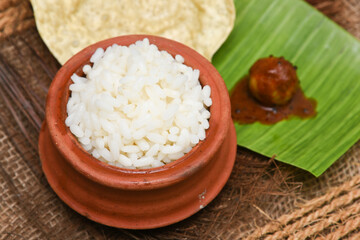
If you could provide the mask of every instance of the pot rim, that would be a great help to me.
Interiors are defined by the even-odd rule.
[[[46,105],[46,120],[52,140],[59,151],[68,162],[78,171],[87,177],[96,182],[112,187],[124,189],[135,190],[153,189],[170,185],[180,181],[190,176],[208,163],[224,141],[228,132],[231,116],[229,95],[223,79],[213,65],[206,59],[194,50],[178,42],[161,37],[148,35],[127,35],[108,39],[96,43],[87,47],[72,57],[63,65],[54,78],[49,89]],[[210,85],[213,104],[210,108],[211,115],[209,121],[210,127],[206,132],[206,139],[195,146],[191,151],[180,158],[172,162],[160,167],[145,169],[127,169],[109,165],[95,158],[83,148],[65,124],[65,119],[67,115],[66,109],[69,93],[69,86],[71,82],[70,76],[90,59],[95,50],[100,47],[105,48],[114,44],[128,46],[133,43],[144,38],[148,38],[151,43],[156,45],[161,50],[165,50],[172,55],[180,54],[185,60],[185,64],[193,68],[200,70],[200,81],[202,85]]]

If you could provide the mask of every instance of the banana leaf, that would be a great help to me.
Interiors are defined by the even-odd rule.
[[[284,57],[298,67],[297,71],[301,86],[306,96],[317,99],[317,114],[315,118],[305,120],[294,118],[271,125],[263,125],[259,123],[244,125],[235,124],[238,144],[268,157],[275,155],[277,160],[290,164],[311,172],[314,176],[319,176],[353,145],[360,138],[360,42],[343,29],[302,0],[236,0],[236,23],[233,31],[227,40],[213,58],[213,63],[222,76],[230,91],[239,80],[247,74],[250,67],[257,59],[271,55]]]

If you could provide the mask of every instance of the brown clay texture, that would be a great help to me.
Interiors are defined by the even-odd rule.
[[[231,172],[234,163],[236,151],[236,137],[230,114],[230,102],[227,89],[219,73],[205,58],[191,49],[179,43],[159,37],[139,35],[130,35],[108,39],[88,47],[71,58],[58,72],[54,78],[48,92],[46,104],[46,118],[39,135],[39,151],[43,169],[47,179],[53,189],[63,201],[76,211],[94,221],[111,226],[132,229],[147,229],[165,226],[183,220],[206,206],[220,191],[225,184]],[[210,109],[211,117],[209,121],[210,127],[206,132],[207,136],[205,140],[196,145],[188,154],[178,160],[157,168],[132,170],[119,168],[108,165],[94,158],[82,148],[65,124],[65,120],[67,116],[66,107],[69,96],[70,77],[87,62],[98,47],[106,48],[114,43],[127,46],[146,37],[161,50],[165,50],[174,56],[179,53],[185,58],[185,64],[200,71],[200,83],[211,86],[213,103]]]

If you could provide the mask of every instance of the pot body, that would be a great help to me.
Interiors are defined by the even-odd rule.
[[[72,58],[59,70],[50,87],[47,99],[46,112],[46,119],[41,130],[39,140],[39,150],[44,172],[51,186],[61,199],[76,211],[93,220],[110,226],[134,229],[146,229],[164,226],[181,220],[193,214],[208,204],[220,191],[225,184],[231,172],[234,163],[236,152],[236,136],[234,127],[231,120],[229,96],[225,85],[221,77],[214,67],[208,61],[193,50],[177,42],[158,37],[141,35],[130,35],[106,40],[95,44],[83,50]],[[146,37],[150,39],[150,43],[156,44],[160,50],[165,50],[173,55],[180,54],[184,57],[186,65],[200,70],[200,81],[202,85],[210,85],[213,104],[210,109],[211,116],[209,121],[210,127],[206,133],[206,139],[201,142],[182,158],[158,168],[133,170],[113,167],[94,158],[84,150],[65,125],[66,113],[66,106],[69,96],[68,88],[71,83],[70,76],[75,72],[80,74],[83,65],[87,64],[94,51],[99,47],[105,48],[115,43],[127,46]]]
[[[229,122],[231,125],[228,136],[216,153],[207,165],[180,181],[176,183],[163,187],[152,189],[143,189],[133,190],[110,187],[92,180],[75,169],[60,153],[51,139],[46,123],[43,124],[39,140],[40,154],[43,170],[51,187],[64,202],[76,211],[86,217],[97,222],[110,226],[131,229],[147,229],[165,226],[182,220],[192,215],[204,207],[211,201],[212,201],[221,190],[229,177],[233,166],[236,153],[236,137],[233,125]]]

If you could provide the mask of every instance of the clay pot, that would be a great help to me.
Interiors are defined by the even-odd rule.
[[[86,48],[74,56],[64,64],[55,77],[49,89],[46,106],[46,117],[41,130],[39,140],[39,149],[43,170],[50,185],[60,198],[74,210],[90,219],[103,224],[115,227],[133,229],[147,229],[165,226],[183,220],[206,206],[220,191],[225,184],[231,172],[234,163],[236,152],[236,136],[230,113],[230,104],[228,92],[223,80],[215,68],[202,56],[188,47],[177,42],[160,37],[140,35],[132,35],[113,38],[99,42]],[[80,73],[84,63],[88,63],[91,56],[98,47],[106,48],[114,43],[127,46],[146,37],[151,43],[156,44],[160,50],[167,50],[171,55],[180,54],[185,58],[185,64],[200,71],[200,80],[203,85],[211,85],[213,104],[210,109],[211,115],[209,123],[210,127],[206,133],[206,139],[193,148],[189,153],[177,160],[161,167],[137,170],[125,169],[111,166],[96,159],[82,148],[65,123],[67,115],[66,106],[69,96],[70,76],[75,72]]]

